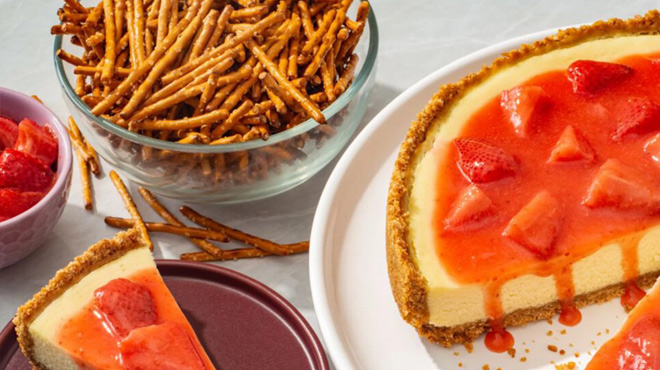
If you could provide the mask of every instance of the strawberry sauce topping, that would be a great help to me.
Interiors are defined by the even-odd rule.
[[[623,236],[643,230],[660,222],[660,92],[660,71],[649,57],[633,56],[614,63],[577,61],[567,69],[541,74],[487,102],[466,123],[439,167],[435,219],[438,256],[449,274],[460,283],[481,283],[487,286],[497,280],[499,285],[522,275],[554,276],[563,312],[560,321],[567,325],[574,325],[580,321],[580,315],[573,302],[574,291],[569,267],[572,263],[593,253],[606,243],[618,242],[622,249],[624,275],[631,288],[631,295],[638,298],[635,281],[638,276],[636,253],[639,238],[628,242],[620,240]],[[502,318],[501,303],[486,290],[486,314],[495,320]]]
[[[81,368],[93,368],[113,370],[127,369],[132,370],[180,369],[201,370],[214,368],[198,341],[192,328],[155,270],[145,270],[135,274],[128,279],[115,279],[96,290],[90,303],[80,312],[72,317],[61,329],[58,336],[58,342],[74,358]]]

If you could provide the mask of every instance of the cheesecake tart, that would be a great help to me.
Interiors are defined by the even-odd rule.
[[[598,350],[584,370],[610,370],[633,369],[639,370],[660,368],[660,330],[660,284],[656,283],[646,296],[641,300],[629,314],[620,330]]]
[[[138,232],[131,230],[117,234],[113,239],[98,242],[56,274],[54,278],[29,301],[19,308],[14,320],[19,344],[23,352],[37,370],[104,369],[214,369],[197,336],[160,276],[148,246],[142,242]]]
[[[559,322],[573,326],[581,321],[580,307],[620,297],[624,306],[633,307],[660,272],[660,88],[660,13],[653,11],[629,20],[614,19],[567,30],[502,55],[491,64],[457,82],[442,86],[411,126],[396,160],[388,197],[386,249],[391,287],[402,317],[423,336],[444,346],[470,342],[485,332],[485,344],[491,351],[502,352],[513,347],[514,339],[506,328],[559,315]]]

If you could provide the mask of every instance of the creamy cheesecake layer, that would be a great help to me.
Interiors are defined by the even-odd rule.
[[[420,148],[424,154],[418,157],[409,203],[409,240],[415,251],[418,266],[428,283],[429,323],[438,326],[451,326],[485,319],[482,285],[465,286],[453,281],[444,269],[438,257],[434,233],[440,225],[433,225],[435,203],[429,200],[436,198],[437,181],[442,181],[437,171],[449,145],[460,133],[462,128],[476,110],[505,90],[517,86],[537,75],[551,71],[566,69],[574,60],[583,59],[611,62],[631,55],[650,54],[660,52],[660,35],[629,36],[591,41],[531,58],[499,72],[466,92],[449,113],[438,118],[434,123],[427,136],[436,140],[428,140]],[[620,246],[614,243],[604,247],[573,265],[573,279],[577,295],[597,290],[623,281],[622,255]],[[507,282],[502,288],[501,300],[505,315],[518,309],[541,306],[558,300],[554,276],[544,277],[526,275]],[[660,269],[660,227],[652,227],[645,232],[638,249],[640,275]]]
[[[34,340],[34,352],[40,362],[50,368],[65,369],[77,369],[78,367],[68,355],[59,349],[56,340],[60,328],[73,316],[89,303],[93,296],[95,290],[113,280],[119,278],[126,278],[140,271],[147,269],[155,269],[156,265],[148,248],[142,247],[128,252],[123,256],[100,267],[87,275],[51,303],[30,325],[29,331]]]

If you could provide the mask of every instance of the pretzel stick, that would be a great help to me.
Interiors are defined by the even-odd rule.
[[[328,101],[332,102],[336,100],[336,96],[334,92],[334,82],[335,74],[334,72],[336,69],[334,61],[334,53],[328,53],[325,58],[324,62],[321,66],[321,73],[323,81],[323,87],[327,97]]]
[[[153,250],[153,244],[149,236],[147,229],[141,216],[133,200],[124,183],[114,170],[110,170],[110,177],[123,200],[127,209],[135,223],[135,227],[139,232],[143,240],[152,252]]]
[[[210,142],[210,145],[220,145],[234,143],[242,141],[242,135],[238,134],[234,135],[220,138]]]
[[[216,26],[204,49],[207,50],[215,47],[220,40],[224,32],[232,12],[233,12],[233,7],[230,5],[225,5],[216,23]]]
[[[137,121],[150,116],[154,116],[163,111],[169,108],[190,98],[201,94],[205,87],[204,83],[199,85],[192,86],[179,91],[176,93],[151,105],[146,106],[133,114],[130,119],[132,121]]]
[[[222,232],[233,239],[271,253],[279,255],[286,255],[294,253],[304,247],[305,242],[285,245],[278,244],[271,241],[254,236],[233,228],[228,227],[202,215],[187,206],[184,206],[179,209],[181,213],[195,223],[208,229]]]
[[[204,25],[199,33],[199,37],[195,41],[193,44],[190,52],[184,60],[194,59],[199,56],[204,50],[211,36],[213,31],[216,27],[217,21],[220,14],[217,10],[211,10],[205,18],[202,25]]]
[[[213,98],[207,105],[205,111],[209,112],[214,110],[224,102],[229,95],[236,87],[239,83],[232,83],[228,85],[218,90],[217,90]]]
[[[64,0],[64,1],[71,9],[77,13],[81,13],[85,14],[89,13],[89,10],[78,2],[77,0]]]
[[[138,65],[142,63],[146,59],[145,36],[145,18],[144,11],[143,0],[133,0],[134,10],[134,17],[136,37],[136,43],[137,53],[136,53]]]
[[[84,208],[87,210],[93,210],[91,182],[89,172],[88,162],[87,162],[82,154],[82,151],[79,149],[75,151],[76,157],[79,165],[81,177],[81,183],[83,199]]]
[[[321,22],[311,38],[307,41],[300,51],[300,54],[298,58],[298,64],[302,65],[308,62],[310,58],[312,52],[327,32],[337,12],[337,11],[333,9],[328,12],[324,14]]]
[[[197,58],[193,59],[186,64],[166,74],[163,78],[163,82],[170,81],[178,77],[195,69],[208,60],[222,54],[228,50],[233,48],[244,42],[248,39],[254,36],[255,33],[260,32],[278,22],[284,18],[284,14],[279,12],[271,13],[271,14],[248,29],[215,48],[210,50],[206,53]]]
[[[183,236],[187,238],[207,239],[222,242],[229,242],[230,240],[224,233],[205,229],[173,225],[166,223],[159,223],[145,222],[145,225],[148,231],[153,232],[160,232]],[[136,224],[135,220],[112,217],[105,217],[105,222],[108,226],[125,229],[134,227]]]
[[[98,158],[94,149],[84,139],[75,121],[71,115],[68,119],[69,127],[69,133],[71,137],[73,144],[83,153],[81,153],[89,164],[92,171],[96,176],[100,175],[100,167],[99,163]]]
[[[92,76],[97,73],[102,72],[103,67],[98,67],[85,65],[81,65],[74,68],[74,74],[81,75]],[[121,77],[125,77],[129,75],[132,71],[131,69],[119,67],[116,67],[114,71],[114,75]]]
[[[114,5],[113,0],[103,0],[104,6],[106,44],[103,70],[101,75],[101,79],[105,84],[109,83],[113,76],[114,70],[114,66],[116,55],[115,45],[116,37],[116,33],[114,15]]]
[[[205,85],[198,104],[193,115],[193,116],[197,116],[205,112],[206,105],[211,98],[214,94],[217,86],[217,80],[220,74],[212,72],[208,77],[207,81]],[[209,126],[203,126],[201,130],[205,135],[209,136]]]
[[[210,256],[206,253],[201,252],[187,253],[181,254],[180,259],[185,260],[203,262],[236,260],[246,258],[254,258],[272,255],[273,254],[257,248],[240,248],[242,249],[225,250],[222,257],[218,257]],[[308,251],[308,246],[300,245],[291,253],[300,253]]]
[[[334,93],[338,96],[342,94],[348,86],[352,80],[355,69],[359,58],[357,54],[353,54],[349,62],[342,72],[341,76],[337,82],[334,88]]]
[[[158,21],[156,37],[156,48],[162,43],[168,32],[169,14],[171,7],[171,2],[176,0],[161,0],[158,15]]]
[[[92,114],[99,116],[105,113],[143,76],[151,70],[156,63],[171,47],[177,40],[179,35],[188,25],[195,15],[199,5],[199,0],[193,3],[185,17],[178,23],[173,31],[168,34],[161,45],[155,49],[149,57],[135,69],[126,79],[122,81],[120,85],[100,103],[92,109]]]
[[[315,16],[327,7],[328,3],[329,2],[317,2],[313,4],[312,4],[310,8],[310,14],[311,16]]]
[[[174,61],[177,57],[178,53],[191,39],[201,23],[203,18],[209,10],[214,1],[210,0],[203,0],[204,4],[199,12],[194,19],[177,40],[174,44],[156,64],[151,70],[146,78],[133,94],[129,101],[120,112],[120,116],[126,119],[138,108],[138,104],[140,104],[160,77],[165,71]],[[199,4],[199,0],[195,2]]]
[[[205,114],[194,117],[175,120],[166,119],[164,120],[147,120],[136,123],[137,128],[151,130],[171,130],[190,129],[215,123],[227,118],[229,114],[228,110],[220,109]]]
[[[153,34],[150,29],[146,29],[145,32],[145,49],[146,55],[150,55],[153,51],[155,44],[155,42]]]
[[[346,11],[352,0],[344,0],[342,3],[342,7],[338,10],[335,17],[324,36],[323,36],[321,45],[310,63],[305,70],[304,76],[309,78],[315,75],[323,62],[327,53],[331,50],[336,38],[337,33],[342,24],[343,24],[346,17]]]
[[[292,95],[294,99],[298,102],[307,114],[321,124],[325,123],[325,119],[318,106],[311,101],[296,88],[285,76],[281,74],[279,70],[258,45],[252,40],[248,40],[246,43],[255,56],[258,58],[262,66],[267,69],[270,74],[276,79],[278,83],[285,90]]]
[[[126,6],[125,0],[115,0],[115,22],[116,38],[116,42],[118,42],[122,35],[122,31],[124,27],[124,23]]]
[[[43,101],[36,95],[31,95],[32,98],[42,104],[43,104]]]
[[[312,39],[314,35],[314,27],[311,19],[311,15],[308,6],[307,2],[301,0],[297,3],[300,13],[300,17],[302,21],[302,24],[305,35],[308,40]]]
[[[239,20],[247,18],[251,18],[265,15],[269,11],[267,6],[254,6],[252,7],[239,9],[234,11],[231,15],[230,19],[235,20]]]
[[[100,1],[97,5],[92,11],[88,13],[88,18],[87,16],[86,23],[88,24],[92,27],[95,27],[98,23],[104,11],[104,5],[103,1]]]
[[[245,100],[239,107],[232,111],[228,118],[213,130],[210,136],[215,139],[219,138],[232,128],[236,122],[251,110],[254,104],[249,100]]]
[[[56,56],[65,61],[75,66],[87,65],[82,59],[67,52],[62,49],[58,49],[56,52]]]
[[[170,17],[168,26],[169,28],[168,34],[172,32],[176,27],[180,21],[179,17],[178,16],[178,8],[179,0],[172,0],[170,4],[171,6],[169,14]],[[192,7],[196,4],[193,2]],[[190,8],[189,6],[188,11]]]

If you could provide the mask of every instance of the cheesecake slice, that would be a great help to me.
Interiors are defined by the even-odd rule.
[[[580,307],[621,296],[623,305],[632,307],[660,272],[660,93],[660,13],[655,11],[626,21],[616,19],[567,30],[505,54],[475,74],[441,87],[412,125],[400,149],[390,185],[387,209],[387,258],[391,287],[402,317],[427,338],[444,346],[472,341],[484,333],[487,347],[497,353],[513,347],[514,339],[506,328],[559,315],[559,321],[568,326],[581,322]]]
[[[132,230],[118,234],[111,240],[103,240],[93,246],[56,274],[54,278],[29,301],[19,308],[14,320],[19,344],[24,354],[37,369],[47,370],[92,369],[215,369],[189,323],[160,276],[148,246],[142,243],[138,233]]]
[[[660,328],[660,284],[657,283],[629,314],[621,329],[615,335],[599,349],[587,366],[585,370],[645,370],[656,369],[660,368]]]

